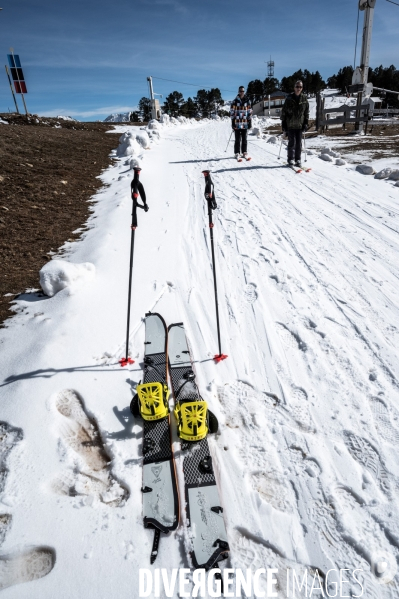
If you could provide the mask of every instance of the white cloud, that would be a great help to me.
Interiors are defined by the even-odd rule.
[[[69,116],[74,117],[95,117],[99,118],[104,116],[107,116],[113,113],[122,113],[138,109],[131,106],[106,106],[104,107],[100,107],[89,110],[82,110],[66,108],[67,107],[57,108],[47,111],[41,116],[55,117],[59,115]]]

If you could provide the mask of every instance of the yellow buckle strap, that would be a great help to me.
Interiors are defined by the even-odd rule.
[[[207,403],[202,400],[201,401],[187,402],[177,405],[175,409],[175,414],[177,418],[179,427],[178,433],[180,438],[187,441],[199,441],[206,437],[208,432],[207,421]]]
[[[141,384],[137,386],[137,392],[139,399],[140,409],[140,413],[143,419],[149,421],[155,421],[166,417],[169,413],[168,400],[170,392],[167,385],[158,382],[153,383]]]

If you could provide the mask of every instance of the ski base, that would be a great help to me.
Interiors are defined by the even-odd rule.
[[[197,434],[197,419],[203,420],[209,432],[216,432],[211,423],[211,412],[207,410],[207,414],[193,411],[191,420],[192,434],[190,441],[181,440],[181,449],[183,457],[183,468],[188,535],[190,539],[190,554],[194,567],[209,570],[228,557],[229,548],[221,503],[214,473],[211,454],[206,435],[200,441],[194,441]],[[180,409],[192,405],[194,409],[197,404],[207,404],[201,398],[197,384],[183,324],[179,323],[169,326],[169,369],[176,406],[180,404]],[[183,429],[178,421],[178,431]]]
[[[144,527],[154,529],[154,537],[150,560],[152,565],[157,557],[161,533],[166,534],[177,529],[179,521],[179,500],[173,452],[171,438],[171,427],[168,402],[167,377],[167,331],[165,322],[159,314],[147,313],[145,321],[145,347],[143,384],[137,385],[137,393],[133,399],[130,408],[133,416],[141,418],[143,429],[143,441],[142,498]]]

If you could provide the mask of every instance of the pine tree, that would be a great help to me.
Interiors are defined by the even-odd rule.
[[[138,105],[139,111],[140,116],[142,121],[147,121],[151,120],[151,101],[149,98],[143,97],[140,100]]]
[[[174,91],[166,97],[165,102],[163,108],[165,112],[171,116],[176,117],[181,114],[181,108],[184,103],[184,97],[179,91]]]

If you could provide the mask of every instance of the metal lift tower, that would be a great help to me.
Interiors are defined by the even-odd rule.
[[[270,59],[267,63],[268,71],[268,77],[270,78],[274,77],[274,68],[275,64],[274,61],[271,60],[271,56]]]

